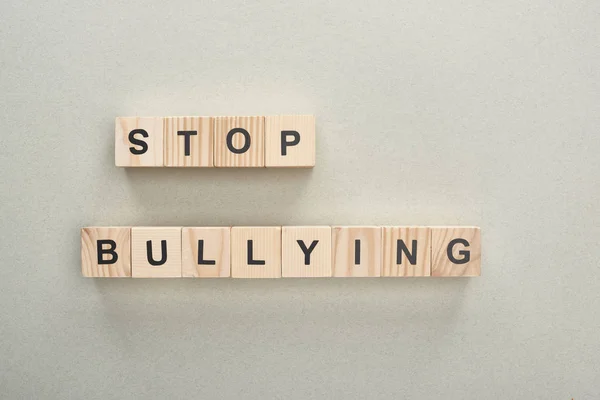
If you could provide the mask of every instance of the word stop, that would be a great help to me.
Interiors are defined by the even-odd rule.
[[[121,167],[315,167],[315,117],[310,115],[287,115],[281,116],[215,117],[116,117],[115,138],[115,165]]]

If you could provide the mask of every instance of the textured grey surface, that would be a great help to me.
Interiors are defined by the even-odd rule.
[[[0,210],[0,397],[64,399],[184,398],[483,399],[598,399],[600,353],[599,186],[600,121],[600,5],[597,1],[519,2],[410,1],[255,3],[172,1],[167,2],[117,1],[8,2],[0,3]],[[79,227],[98,224],[167,225],[264,224],[473,224],[482,226],[483,278],[468,280],[369,279],[244,281],[218,280],[91,280],[80,277]],[[245,115],[314,112],[318,127],[317,167],[313,170],[126,170],[113,167],[113,118],[118,115]]]

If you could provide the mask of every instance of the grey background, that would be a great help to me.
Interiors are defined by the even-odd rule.
[[[0,4],[0,193],[1,197],[0,280],[0,397],[66,399],[181,398],[278,399],[480,399],[485,398],[598,399],[600,350],[599,196],[600,4],[596,1],[409,1],[257,3],[129,0],[108,3],[89,1],[25,2],[9,0]],[[474,224],[483,227],[483,276],[479,279],[220,280],[93,280],[80,277],[80,226],[116,224],[130,225],[361,224]],[[117,169],[114,165],[114,117],[121,115],[246,115],[314,112],[318,131],[317,167],[313,170]]]

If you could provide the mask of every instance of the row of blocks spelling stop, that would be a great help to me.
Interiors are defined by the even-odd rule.
[[[115,142],[115,165],[123,167],[315,167],[315,117],[308,115],[291,115],[286,116],[211,117],[116,117]]]
[[[274,227],[88,227],[81,230],[82,273],[88,277],[143,277],[147,278],[182,277],[217,278],[344,277],[480,276],[481,259],[480,229],[476,227],[383,227],[361,226],[276,226]]]

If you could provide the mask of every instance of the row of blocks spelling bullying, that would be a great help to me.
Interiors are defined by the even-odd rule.
[[[213,117],[117,117],[115,132],[115,165],[123,167],[315,167],[315,117],[310,115],[290,115],[285,116]]]
[[[479,276],[481,267],[480,228],[464,226],[430,227],[316,226],[275,226],[271,227],[88,227],[81,230],[82,274],[87,277],[129,277],[152,278],[183,277],[214,278],[348,277],[426,277]]]

